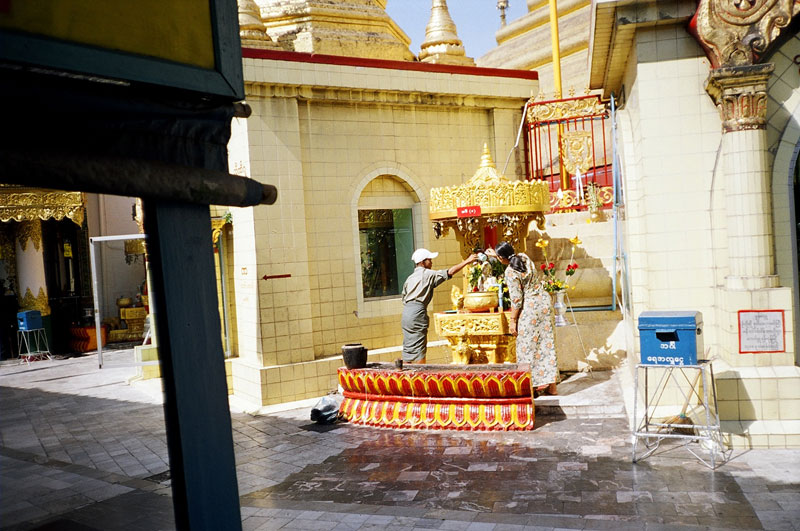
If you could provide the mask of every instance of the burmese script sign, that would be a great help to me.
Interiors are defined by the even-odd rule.
[[[472,217],[476,217],[481,215],[481,207],[478,205],[474,206],[458,207],[457,210],[457,218]]]
[[[784,310],[742,310],[738,312],[739,324],[739,353],[760,353],[785,352]]]

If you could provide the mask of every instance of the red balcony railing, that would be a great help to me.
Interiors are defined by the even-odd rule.
[[[552,211],[566,211],[585,210],[593,206],[600,208],[609,208],[613,201],[613,180],[611,162],[611,134],[607,106],[595,95],[544,101],[530,101],[527,106],[526,125],[527,155],[526,160],[528,179],[547,180],[550,186]]]

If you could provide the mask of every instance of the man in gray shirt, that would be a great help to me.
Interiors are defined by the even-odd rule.
[[[416,266],[414,270],[404,283],[402,294],[402,300],[404,304],[401,323],[403,332],[403,350],[402,355],[404,363],[425,363],[427,350],[427,334],[429,326],[429,319],[426,308],[432,299],[434,288],[447,280],[466,266],[478,259],[477,254],[472,254],[462,262],[445,270],[432,271],[432,260],[438,256],[438,252],[432,252],[421,247],[413,253],[411,258]]]

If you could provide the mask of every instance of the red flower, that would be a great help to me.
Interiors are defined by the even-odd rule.
[[[543,263],[540,267],[543,272],[546,268],[546,264]]]
[[[553,264],[552,261],[549,265],[549,269],[551,269],[551,270],[555,268],[554,262]]]

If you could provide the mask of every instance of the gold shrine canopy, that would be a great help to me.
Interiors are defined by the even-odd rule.
[[[461,256],[467,256],[475,249],[485,247],[484,236],[486,228],[498,228],[498,241],[509,241],[518,252],[525,252],[527,234],[530,223],[535,220],[540,229],[544,229],[544,213],[549,210],[549,185],[543,181],[510,181],[498,172],[487,145],[484,145],[480,165],[472,178],[465,183],[455,186],[432,188],[430,194],[429,216],[433,223],[434,235],[438,238],[446,235],[453,229],[461,246]]]
[[[26,187],[4,184],[0,184],[0,221],[5,222],[12,221],[26,221],[69,218],[78,225],[82,225],[84,217],[84,198],[82,192],[69,192]]]

